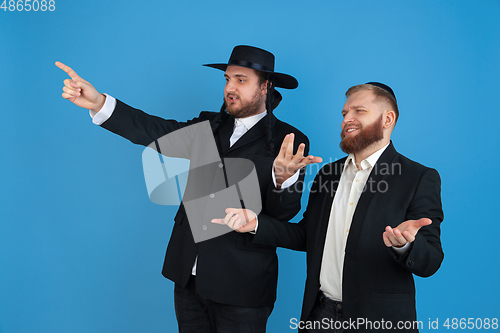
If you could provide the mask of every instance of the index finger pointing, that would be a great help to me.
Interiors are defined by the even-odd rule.
[[[78,74],[70,67],[56,60],[55,65],[64,71],[73,79],[80,78]]]

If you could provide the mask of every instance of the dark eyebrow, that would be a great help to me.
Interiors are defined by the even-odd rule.
[[[236,74],[233,76],[238,77],[248,78],[249,77],[243,74]],[[230,77],[226,74],[224,74],[224,77],[228,78]]]

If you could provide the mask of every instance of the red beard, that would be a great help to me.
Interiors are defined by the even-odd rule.
[[[348,154],[352,153],[356,153],[362,151],[373,143],[377,142],[383,139],[383,115],[381,115],[380,118],[364,128],[359,125],[358,134],[352,137],[346,137],[344,130],[341,133],[341,138],[340,147],[342,151]]]

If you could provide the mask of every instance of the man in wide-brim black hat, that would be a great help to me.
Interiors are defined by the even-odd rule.
[[[227,63],[204,65],[224,71],[226,82],[224,93],[224,102],[219,112],[201,112],[199,117],[186,122],[167,120],[146,114],[108,95],[101,94],[89,83],[81,78],[69,67],[57,61],[57,66],[65,71],[72,79],[65,79],[62,96],[77,105],[90,110],[93,122],[135,143],[146,146],[161,137],[178,129],[209,120],[221,159],[226,158],[245,158],[254,162],[260,188],[263,213],[281,220],[289,220],[299,212],[304,171],[297,173],[287,184],[278,179],[276,186],[272,179],[273,161],[280,151],[280,146],[292,148],[298,158],[297,163],[309,164],[314,159],[306,157],[309,146],[307,137],[295,128],[277,119],[272,113],[282,99],[276,88],[294,89],[299,85],[295,77],[274,71],[274,55],[267,51],[252,46],[236,46]],[[174,298],[177,318],[180,332],[265,332],[267,319],[271,312],[276,298],[278,264],[275,247],[257,246],[252,244],[253,234],[230,232],[215,238],[196,243],[188,223],[184,207],[182,203],[174,219],[175,223],[167,250],[162,275],[175,282]],[[204,230],[213,226],[208,220]]]

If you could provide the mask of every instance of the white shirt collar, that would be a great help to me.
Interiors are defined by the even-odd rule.
[[[362,161],[360,163],[362,170],[365,170],[374,166],[382,154],[388,146],[390,144],[387,144]],[[354,154],[350,153],[348,157],[344,166],[344,170],[350,164],[351,164],[356,168],[354,157]]]
[[[263,111],[265,112],[259,113],[259,114],[244,118],[235,118],[235,125],[239,123],[243,124],[247,130],[249,130],[263,118],[267,115],[267,111]]]

